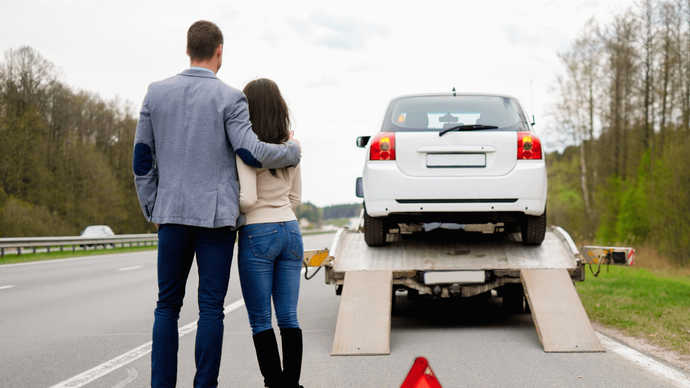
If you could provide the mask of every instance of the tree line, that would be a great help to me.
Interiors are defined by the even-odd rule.
[[[58,69],[31,47],[25,46],[15,50],[7,50],[0,65],[0,237],[18,237],[76,235],[88,225],[108,224],[117,234],[155,232],[155,227],[144,219],[137,200],[131,167],[134,136],[138,118],[131,108],[118,99],[104,100],[96,94],[72,89],[61,81]],[[296,209],[297,216],[317,224],[326,219],[357,216],[361,204],[339,205],[319,208],[309,202]]]
[[[320,208],[310,202],[306,202],[297,207],[295,210],[296,215],[298,219],[305,219],[314,224],[319,224],[326,220],[329,220],[341,218],[351,218],[358,217],[363,206],[361,203],[343,204],[327,206],[322,208]]]
[[[25,46],[15,50],[8,50],[0,67],[0,237],[23,236],[74,235],[90,224],[108,224],[117,233],[138,233],[156,231],[153,226],[145,221],[138,204],[131,170],[133,141],[137,119],[120,100],[103,100],[97,94],[74,90],[60,81],[60,74],[54,65],[30,47]]]
[[[353,203],[349,204],[343,204],[327,206],[323,208],[323,219],[325,220],[343,218],[350,218],[359,217],[360,211],[363,207],[362,203]]]
[[[578,239],[602,243],[649,244],[680,266],[690,263],[690,162],[688,155],[690,148],[690,1],[672,0],[664,1],[642,0],[634,6],[612,16],[611,20],[602,22],[592,19],[587,22],[568,51],[559,54],[565,72],[557,78],[552,90],[555,103],[550,110],[555,122],[553,131],[569,148],[547,155],[549,179],[548,217],[550,223],[562,226]]]

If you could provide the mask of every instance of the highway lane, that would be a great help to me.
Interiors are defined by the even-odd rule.
[[[28,263],[0,266],[0,362],[0,387],[48,387],[72,377],[145,343],[150,340],[157,289],[156,282],[156,251],[141,252]],[[181,326],[197,319],[196,285],[199,281],[194,267],[188,282],[185,303],[180,320]],[[323,248],[329,245],[333,234],[305,237],[307,248],[310,241],[316,244],[313,248]],[[233,278],[226,301],[242,299],[233,261]]]
[[[101,362],[150,340],[151,314],[156,298],[155,252],[136,253],[30,263],[0,267],[0,285],[14,285],[0,294],[0,334],[3,350],[0,354],[0,364],[3,370],[0,385],[11,387],[46,387],[83,371],[84,367],[95,362]],[[185,313],[184,320],[193,320],[194,312]]]
[[[530,315],[504,315],[500,308],[500,299],[456,300],[407,300],[402,293],[397,296],[398,312],[392,319],[391,356],[351,357],[330,357],[330,352],[340,299],[319,273],[313,280],[302,282],[299,310],[300,322],[305,334],[305,353],[302,383],[308,388],[323,387],[398,387],[416,356],[426,356],[444,387],[505,386],[550,387],[618,387],[641,386],[670,387],[674,385],[612,352],[601,354],[548,354],[543,352]],[[149,342],[156,293],[155,276],[155,252],[127,254],[0,267],[0,387],[50,387]],[[256,363],[246,312],[243,307],[227,314],[220,387],[260,387],[263,383]],[[90,383],[86,387],[148,387],[150,377],[150,354]],[[180,339],[179,386],[190,387],[194,372],[193,349],[195,332]],[[180,323],[181,327],[197,318],[196,293],[196,274],[192,271]],[[306,248],[322,248],[329,245],[332,235],[305,236]],[[235,265],[226,304],[241,299]]]

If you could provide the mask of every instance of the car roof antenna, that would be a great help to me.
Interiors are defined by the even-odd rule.
[[[453,92],[453,96],[456,96],[456,91],[455,87],[453,87],[452,92]]]
[[[531,125],[533,126],[536,124],[535,119],[534,112],[533,93],[532,79],[530,79],[530,90],[531,96],[532,112],[533,114],[532,121]]]

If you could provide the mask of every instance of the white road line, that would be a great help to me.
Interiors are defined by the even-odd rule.
[[[157,251],[153,250],[147,251],[142,249],[142,251],[126,253],[118,253],[95,255],[60,259],[44,260],[40,261],[26,262],[20,263],[4,264],[0,265],[0,269],[21,266],[42,265],[53,264],[57,264],[67,262],[89,260],[107,258],[114,258],[126,256],[134,256],[144,254],[148,254],[152,253],[157,254]]]
[[[0,290],[5,289],[9,289],[15,287],[14,285],[9,285],[7,286],[0,286]]]
[[[128,376],[125,380],[112,387],[115,388],[123,388],[130,383],[135,380],[138,376],[138,372],[133,368],[127,368]]]
[[[127,271],[139,269],[145,267],[142,265],[139,265],[135,266],[125,267],[117,269],[117,271]]]
[[[50,388],[79,388],[136,360],[151,352],[152,342],[147,343],[119,356],[78,375],[53,386]],[[178,329],[180,337],[196,330],[197,326],[197,320]],[[244,300],[240,299],[226,306],[223,313],[227,314],[235,310],[244,305]]]
[[[636,363],[650,372],[670,382],[675,386],[681,388],[690,388],[690,378],[682,373],[670,368],[655,360],[631,348],[614,341],[599,332],[595,332],[604,347],[609,350],[620,355],[630,361]]]

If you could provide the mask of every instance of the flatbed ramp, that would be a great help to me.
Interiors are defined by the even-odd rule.
[[[605,352],[595,334],[590,321],[567,271],[560,269],[526,269],[521,271],[521,277],[527,299],[530,305],[533,317],[540,341],[546,352]]]
[[[353,271],[346,274],[331,355],[390,355],[391,303],[392,271]]]
[[[327,271],[327,282],[343,286],[342,296],[331,355],[365,355],[390,354],[391,297],[393,285],[415,286],[428,294],[431,288],[419,281],[430,271],[485,270],[492,283],[477,285],[461,285],[460,296],[469,296],[495,288],[497,284],[522,283],[542,346],[546,352],[603,352],[604,350],[595,335],[588,317],[573,285],[573,278],[584,280],[579,252],[567,233],[560,228],[550,226],[542,246],[525,246],[514,236],[495,237],[479,235],[453,241],[398,240],[389,242],[385,247],[368,247],[363,240],[363,234],[342,230],[336,235],[331,252],[333,259]],[[471,290],[467,295],[464,289]]]

